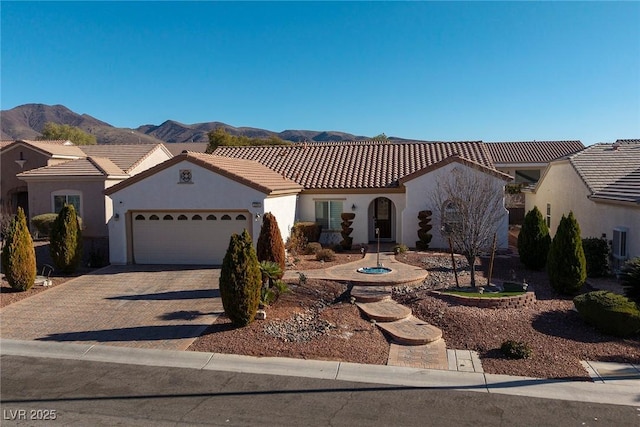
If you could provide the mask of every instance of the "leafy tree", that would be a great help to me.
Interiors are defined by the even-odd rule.
[[[281,270],[281,275],[276,278],[280,279],[284,273],[286,265],[286,258],[284,242],[283,241],[276,218],[271,212],[266,212],[263,217],[263,221],[260,234],[257,243],[257,253],[258,261],[272,261],[278,264]]]
[[[456,168],[450,173],[437,179],[437,189],[431,196],[431,203],[438,208],[434,210],[442,225],[442,233],[444,237],[451,239],[454,249],[465,257],[470,267],[471,286],[476,287],[475,270],[475,260],[482,252],[489,251],[493,243],[493,239],[505,217],[503,190],[496,183],[496,178],[467,169]]]
[[[218,127],[208,133],[209,143],[205,152],[211,154],[218,146],[250,146],[273,145],[290,145],[292,144],[273,135],[267,138],[252,138],[241,135],[231,135],[222,127]]]
[[[245,229],[241,235],[235,233],[231,236],[229,246],[224,258],[219,281],[220,294],[225,312],[235,325],[246,326],[254,320],[258,307],[261,295],[261,273],[255,250],[252,244],[251,237]]]
[[[17,214],[11,222],[4,236],[4,244],[1,255],[2,269],[5,275],[7,281],[12,288],[21,291],[25,291],[31,288],[35,282],[36,272],[36,258],[32,240],[28,229],[25,215],[22,208],[18,208]]]
[[[51,122],[47,122],[44,126],[40,140],[68,140],[77,145],[94,145],[98,143],[95,136],[85,132],[79,128],[65,124],[58,124]]]
[[[635,301],[640,306],[640,257],[628,260],[622,269],[621,274],[622,285],[626,296],[631,300]]]
[[[82,235],[78,218],[74,206],[67,204],[62,208],[52,226],[50,232],[50,253],[53,261],[57,268],[66,274],[71,274],[77,269],[82,257]]]
[[[550,282],[553,288],[560,293],[565,294],[576,294],[582,287],[586,280],[586,261],[582,244],[580,228],[572,212],[570,212],[568,217],[562,216],[560,223],[551,244],[548,256],[547,265],[547,271]]]
[[[387,136],[384,132],[382,133],[377,135],[372,138],[372,140],[377,141],[388,141],[389,138]]]
[[[551,241],[548,228],[544,219],[541,213],[536,206],[525,215],[523,224],[517,242],[519,256],[521,261],[528,269],[539,270],[545,266]]]

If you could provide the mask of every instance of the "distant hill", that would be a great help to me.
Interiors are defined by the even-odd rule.
[[[287,130],[279,133],[262,129],[247,127],[234,127],[221,122],[211,122],[192,124],[185,124],[172,120],[168,120],[159,125],[143,125],[135,129],[118,128],[97,119],[87,114],[79,114],[72,111],[63,105],[25,104],[9,110],[0,111],[0,127],[1,139],[5,140],[18,139],[37,139],[46,122],[76,126],[89,133],[95,135],[99,144],[124,144],[145,143],[208,142],[207,132],[221,126],[229,133],[235,135],[242,135],[250,137],[263,137],[276,136],[282,139],[293,142],[314,141],[320,142],[333,141],[347,141],[367,139],[367,136],[358,136],[347,133],[334,131]]]

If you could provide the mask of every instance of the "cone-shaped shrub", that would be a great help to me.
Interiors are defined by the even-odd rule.
[[[51,228],[50,237],[50,253],[53,261],[56,267],[66,274],[71,274],[77,269],[82,257],[82,237],[79,222],[73,205],[65,205],[59,213]]]
[[[231,235],[229,246],[224,258],[220,275],[219,284],[220,293],[225,313],[235,325],[246,326],[254,320],[259,304],[261,293],[261,271],[251,239],[246,228],[241,235],[235,234]]]
[[[547,270],[549,279],[553,288],[560,293],[565,294],[576,294],[582,287],[586,279],[586,262],[580,232],[580,227],[571,211],[568,217],[562,216],[561,220],[550,247],[547,263]]]
[[[275,216],[269,212],[264,214],[261,231],[257,243],[257,257],[259,262],[266,261],[271,261],[277,263],[280,267],[282,274],[276,279],[280,279],[284,273],[286,262],[285,248],[281,233]]]
[[[546,264],[551,241],[548,228],[542,215],[536,206],[525,215],[523,224],[517,242],[518,250],[521,262],[529,269],[538,270],[542,269]]]
[[[432,239],[432,235],[430,232],[432,228],[431,222],[432,216],[432,210],[423,210],[418,213],[419,224],[418,235],[419,240],[416,243],[416,250],[427,250]]]
[[[28,229],[24,212],[22,208],[18,208],[17,214],[12,220],[4,237],[5,240],[1,256],[2,260],[2,269],[10,286],[16,290],[25,291],[32,287],[35,281],[36,273],[36,259],[34,246]]]

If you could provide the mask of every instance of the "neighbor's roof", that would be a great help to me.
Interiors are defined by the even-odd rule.
[[[76,158],[85,157],[84,152],[79,148],[81,147],[72,144],[68,141],[64,140],[40,140],[36,141],[32,140],[17,140],[7,145],[1,147],[2,151],[11,149],[15,146],[22,145],[26,145],[30,146],[46,155],[53,157]]]
[[[185,143],[164,143],[165,148],[173,155],[175,156],[182,153],[183,151],[194,152],[200,152],[204,153],[207,149],[208,143],[204,142],[205,143],[199,142],[187,142]]]
[[[121,169],[128,173],[136,166],[155,151],[159,149],[164,150],[168,155],[172,154],[161,144],[146,144],[124,145],[112,145],[104,144],[102,145],[86,145],[80,147],[87,156],[108,158]]]
[[[296,193],[302,190],[302,187],[293,181],[254,161],[247,160],[202,153],[187,152],[174,157],[134,176],[105,190],[105,194],[109,195],[129,186],[174,165],[184,161],[188,161],[223,176],[267,194],[275,194]]]
[[[486,142],[487,147],[495,164],[534,163],[547,163],[551,161],[577,152],[584,149],[584,145],[578,140],[570,141],[534,141],[512,142]]]
[[[108,158],[94,157],[87,157],[89,158],[76,159],[50,166],[43,167],[23,172],[17,175],[20,178],[32,178],[45,177],[49,178],[54,177],[108,177],[112,176],[125,177],[128,175]]]
[[[343,189],[388,188],[399,187],[399,179],[439,162],[455,154],[486,167],[494,169],[489,152],[483,142],[412,142],[358,141],[357,142],[299,143],[288,146],[253,146],[233,147],[219,146],[214,153],[220,156],[255,160],[281,175],[293,180],[307,189]]]

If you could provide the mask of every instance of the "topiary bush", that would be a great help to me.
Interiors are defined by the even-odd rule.
[[[253,247],[250,235],[245,228],[241,236],[235,233],[231,236],[229,246],[224,258],[220,274],[219,285],[220,294],[225,312],[233,323],[240,326],[246,326],[254,320],[260,301],[262,284],[260,266],[258,262],[256,252]]]
[[[82,258],[82,235],[79,222],[77,218],[75,209],[73,205],[65,205],[59,213],[51,228],[49,249],[54,265],[64,273],[69,274],[75,272]]]
[[[520,260],[528,269],[538,270],[542,269],[546,264],[551,241],[548,228],[542,215],[536,206],[525,215],[521,230],[518,236],[517,244]]]
[[[403,244],[397,244],[392,247],[392,251],[396,254],[401,254],[405,253],[409,250],[407,246]]]
[[[1,256],[2,270],[9,285],[14,289],[21,291],[25,291],[31,288],[35,282],[36,274],[36,259],[34,246],[28,229],[25,215],[22,208],[18,208],[17,214],[12,220],[5,232],[3,246]]]
[[[37,237],[50,237],[51,228],[54,222],[57,218],[59,214],[53,213],[45,213],[33,217],[31,220],[32,225],[36,228],[37,233]],[[82,231],[83,225],[81,217],[77,216],[78,224]]]
[[[578,312],[584,321],[592,325],[605,334],[623,337],[630,336],[640,331],[640,311],[636,303],[623,296],[607,291],[595,291],[577,296],[572,300]]]
[[[333,250],[329,249],[320,249],[316,254],[316,260],[321,261],[329,262],[335,260],[335,253]]]
[[[502,343],[501,348],[502,353],[507,357],[513,359],[523,359],[531,357],[532,353],[531,347],[526,343],[513,340],[507,340]]]
[[[416,249],[422,251],[428,249],[433,236],[430,232],[432,228],[431,222],[432,216],[432,210],[423,210],[418,213],[419,224],[418,235],[419,240],[416,243]]]
[[[257,255],[258,261],[271,261],[277,263],[280,267],[281,271],[278,279],[282,278],[286,265],[286,259],[285,248],[281,233],[275,216],[269,212],[266,212],[263,217],[263,221],[260,234],[257,243]]]
[[[593,278],[607,276],[609,273],[609,245],[605,239],[595,238],[586,238],[582,240],[583,248],[586,260],[587,276]]]
[[[624,266],[621,271],[621,281],[626,297],[634,301],[638,304],[640,304],[640,257],[629,260]]]
[[[355,213],[342,213],[341,216],[342,221],[341,226],[342,230],[341,231],[341,235],[343,239],[340,243],[343,249],[348,250],[352,249],[353,239],[350,235],[353,231],[353,227],[352,229],[351,226],[355,217]]]
[[[561,220],[550,248],[548,257],[547,266],[548,277],[553,288],[558,292],[563,294],[574,295],[581,289],[586,280],[586,263],[580,235],[580,227],[571,211],[568,217],[562,216]]]

